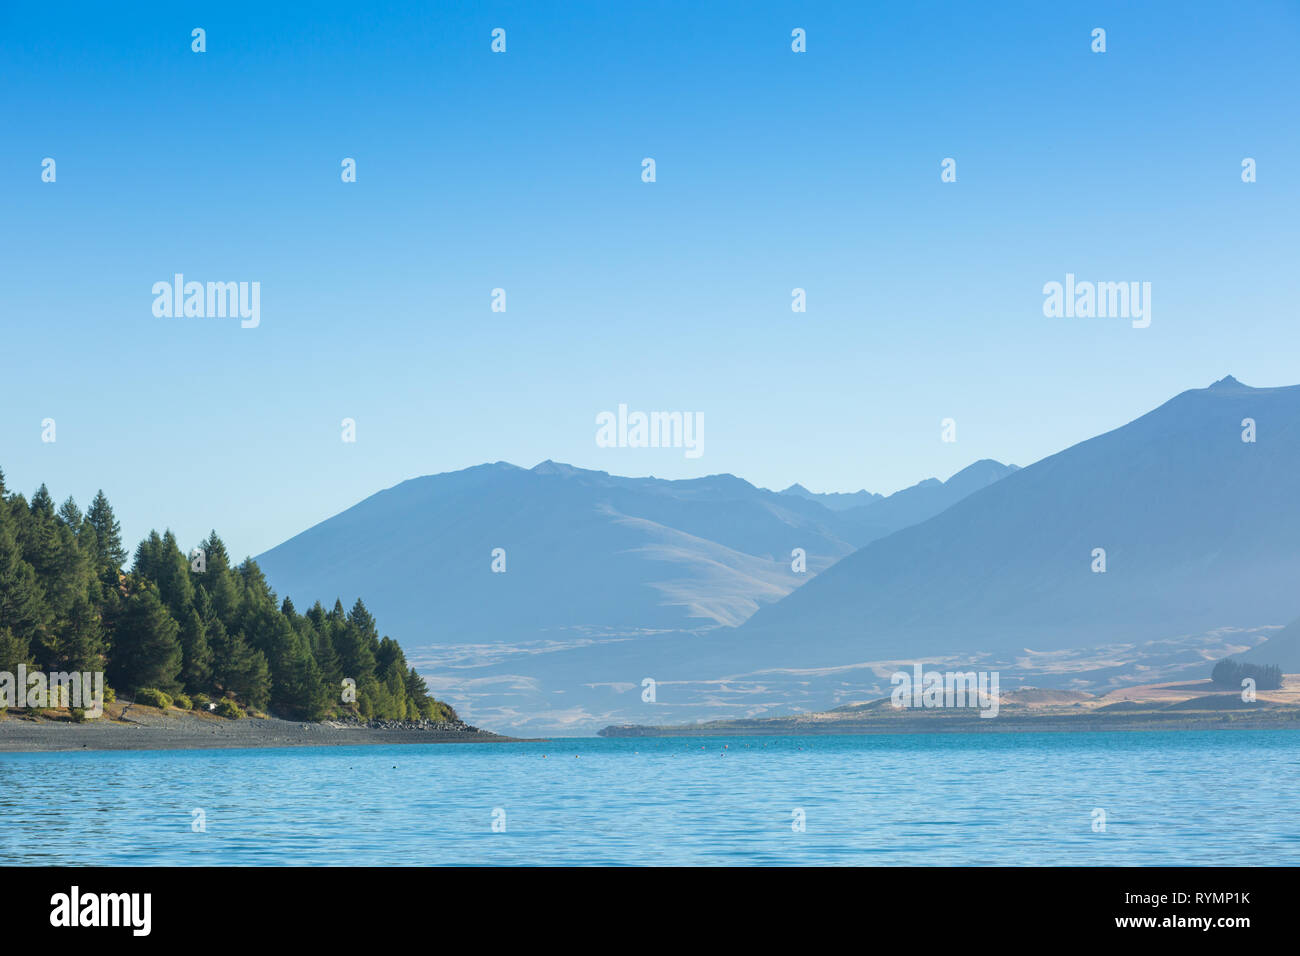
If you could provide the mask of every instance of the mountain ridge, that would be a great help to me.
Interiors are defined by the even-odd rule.
[[[938,646],[957,628],[981,648],[1052,647],[1104,626],[1112,639],[1203,625],[1215,609],[1224,617],[1217,624],[1275,624],[1295,616],[1281,590],[1287,573],[1258,560],[1261,545],[1298,574],[1300,563],[1287,541],[1300,540],[1300,521],[1282,476],[1300,463],[1294,450],[1300,433],[1300,385],[1256,390],[1229,376],[1204,389],[1189,389],[1129,423],[1058,452],[977,491],[932,518],[872,542],[775,608],[763,609],[741,628],[752,643],[775,631],[820,634],[815,646],[845,642],[854,622],[866,622],[881,637],[855,643],[860,652],[878,643],[894,648]],[[1220,576],[1175,595],[1171,573],[1192,573],[1198,563],[1214,565]],[[1245,501],[1231,500],[1235,516],[1223,521],[1214,492],[1233,482],[1256,492]],[[1242,442],[1243,420],[1260,417],[1262,428],[1278,427],[1266,441]],[[1227,564],[1221,546],[1226,540],[1251,571]],[[1107,571],[1091,573],[1092,551],[1106,547]],[[936,586],[932,593],[919,593],[915,573],[922,564],[931,571],[923,579]],[[960,601],[944,594],[944,581],[964,587]],[[1233,587],[1255,596],[1254,603],[1232,599]],[[1147,524],[1146,537],[1127,534],[1126,528]],[[1011,606],[1028,613],[1019,618],[1006,612]],[[1013,576],[1015,595],[1004,585]]]
[[[799,493],[761,489],[729,473],[685,480],[621,477],[548,460],[528,470],[503,462],[409,480],[368,499],[261,557],[269,580],[296,595],[325,590],[356,562],[374,563],[364,594],[399,638],[425,650],[420,665],[432,688],[475,719],[531,733],[574,732],[628,720],[645,723],[818,710],[875,694],[899,660],[1001,670],[1005,682],[1090,690],[1200,673],[1221,656],[1248,657],[1299,610],[1293,582],[1300,573],[1300,516],[1291,487],[1300,468],[1300,386],[1254,389],[1228,376],[1205,388],[1186,390],[1131,421],[1019,469],[983,458],[944,481],[925,481],[862,506],[837,509]],[[647,675],[662,681],[652,717],[636,691]],[[489,552],[505,547],[510,571],[489,574]],[[807,575],[790,568],[794,548],[806,551]],[[1255,442],[1244,442],[1247,418],[1255,420]],[[1104,549],[1105,571],[1093,572],[1097,548]]]
[[[739,624],[762,605],[777,600],[864,543],[888,532],[907,515],[838,513],[815,501],[762,489],[728,472],[687,479],[625,477],[547,459],[528,469],[503,460],[401,481],[286,540],[257,558],[269,578],[281,591],[329,601],[355,587],[398,633],[415,633],[417,641],[518,641],[537,632],[592,627],[610,632]],[[445,597],[438,633],[433,633],[409,591],[427,591]],[[945,494],[920,501],[900,498],[913,512],[943,508],[962,488],[952,484]],[[504,549],[504,574],[485,573],[497,548]],[[805,554],[802,572],[792,566],[796,548]],[[587,595],[576,579],[591,582]]]

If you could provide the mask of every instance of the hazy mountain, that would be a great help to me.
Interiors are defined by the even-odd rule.
[[[1019,470],[1018,466],[983,458],[952,476],[946,482],[931,478],[886,497],[841,512],[841,520],[859,530],[859,536],[863,541],[874,540],[934,516],[971,494]]]
[[[1188,391],[1129,424],[1040,461],[975,492],[933,518],[871,543],[775,605],[760,611],[714,657],[723,662],[743,652],[747,668],[782,663],[810,667],[937,653],[1055,649],[1171,637],[1223,627],[1276,625],[1294,617],[1300,568],[1300,504],[1295,497],[1300,466],[1300,387],[1253,389],[1228,377],[1205,389]],[[1244,419],[1256,421],[1257,442],[1243,442]],[[1092,572],[1096,548],[1105,549],[1106,572]]]
[[[1275,665],[1280,667],[1284,673],[1300,673],[1300,620],[1295,620],[1285,627],[1275,632],[1263,643],[1242,654],[1233,655],[1236,660],[1262,665]],[[1295,603],[1300,603],[1298,596]]]
[[[1017,465],[1006,465],[991,459],[984,459],[974,463],[945,481],[930,478],[888,496],[868,492],[864,490],[853,493],[813,493],[800,484],[792,485],[780,492],[820,503],[834,511],[845,513],[844,517],[860,527],[876,529],[882,536],[935,515],[970,494],[1018,470]]]
[[[759,489],[727,474],[687,481],[622,478],[547,461],[529,471],[503,462],[410,480],[371,497],[269,551],[257,559],[275,587],[299,601],[363,598],[385,627],[408,646],[455,641],[493,642],[562,638],[562,631],[626,631],[740,623],[762,604],[777,600],[809,577],[792,572],[790,554],[796,547],[806,550],[809,574],[818,572],[855,548],[854,529],[820,505]],[[493,550],[504,549],[505,573],[492,573]]]
[[[1090,689],[1208,673],[1209,663],[1229,654],[1241,657],[1272,633],[1272,654],[1288,643],[1274,628],[1295,618],[1300,564],[1300,387],[1253,389],[1229,377],[1208,388],[1184,392],[1145,416],[1022,469],[982,461],[944,482],[927,482],[861,506],[835,510],[806,495],[765,491],[727,474],[690,481],[622,478],[547,462],[529,471],[502,463],[413,480],[380,493],[261,557],[270,582],[299,601],[363,595],[389,632],[409,646],[434,690],[486,727],[554,733],[625,721],[656,723],[822,709],[883,694],[896,661],[927,661],[1000,670],[1005,681]],[[809,575],[793,574],[789,555],[795,547],[807,549]],[[490,573],[491,551],[506,548],[508,573]],[[643,703],[639,688],[646,677],[657,681],[657,700]],[[1094,573],[1097,549],[1105,549],[1105,572]],[[1241,440],[1252,419],[1256,441]]]
[[[809,493],[765,491],[727,474],[690,481],[623,478],[546,462],[529,471],[502,463],[409,481],[373,496],[260,557],[270,582],[297,601],[363,595],[387,630],[410,648],[434,690],[482,725],[523,732],[583,732],[622,721],[653,723],[818,710],[887,693],[892,662],[920,660],[1000,670],[1005,683],[1094,688],[1208,673],[1209,664],[1224,656],[1265,656],[1298,642],[1272,629],[1295,617],[1300,564],[1300,508],[1295,493],[1300,467],[1300,387],[1252,389],[1228,377],[1206,389],[1187,391],[1139,419],[1021,469],[980,461],[944,482],[930,481],[859,506],[833,509]],[[809,575],[791,572],[790,551],[807,551]],[[506,548],[508,573],[490,573],[491,551]],[[657,681],[657,699],[642,701],[642,680]],[[1242,442],[1245,418],[1255,421],[1257,441]],[[1105,573],[1093,573],[1098,548],[1105,550]],[[1272,633],[1271,647],[1242,654]]]
[[[887,531],[853,513],[839,514],[814,501],[760,489],[728,474],[681,481],[619,477],[548,461],[528,471],[503,462],[411,480],[373,496],[258,557],[273,586],[300,601],[363,598],[392,634],[411,644],[561,639],[565,633],[603,634],[742,623],[760,606],[777,600],[860,545]],[[806,552],[807,574],[792,571],[793,549]],[[492,551],[504,548],[506,573],[492,573]],[[913,505],[917,513],[947,505],[943,495]]]
[[[783,490],[781,494],[792,495],[819,503],[834,511],[841,511],[857,507],[862,507],[884,499],[883,495],[862,490],[852,493],[815,493],[810,491],[801,484],[796,483]]]

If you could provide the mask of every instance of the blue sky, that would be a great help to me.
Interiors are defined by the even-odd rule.
[[[649,3],[317,4],[301,13],[226,3],[0,8],[0,246],[5,344],[0,357],[0,462],[11,488],[88,499],[103,486],[132,545],[152,527],[170,526],[187,546],[215,526],[236,554],[257,553],[399,480],[500,459],[529,467],[546,457],[622,474],[686,477],[729,471],[762,486],[888,492],[988,456],[1025,465],[1230,373],[1253,386],[1297,383],[1299,7],[1294,3],[934,4]],[[1085,279],[1152,282],[1152,327],[1138,331],[1121,319],[1045,319],[1041,287],[1070,271]],[[197,280],[261,282],[261,327],[241,330],[238,320],[155,318],[151,286],[179,272]],[[702,414],[705,451],[597,448],[594,416],[619,404]],[[808,312],[790,312],[791,288],[807,289]],[[942,158],[957,159],[957,183],[940,183]],[[1241,183],[1242,158],[1257,159],[1258,183]],[[357,159],[357,183],[340,182],[342,158]],[[957,442],[940,442],[940,420],[957,419]],[[190,52],[192,28],[207,30],[207,53]],[[807,30],[807,53],[790,52],[792,28]],[[1107,29],[1107,53],[1090,51],[1092,28]],[[507,53],[489,51],[494,27],[507,30]],[[340,441],[342,418],[357,420],[357,443]],[[489,311],[495,287],[507,289],[507,313]],[[657,182],[641,182],[642,157],[657,160]],[[45,156],[57,160],[57,182],[40,180]],[[57,421],[57,442],[40,441],[45,417]]]

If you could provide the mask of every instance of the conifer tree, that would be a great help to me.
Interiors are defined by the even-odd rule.
[[[192,693],[207,692],[211,690],[213,654],[207,639],[207,628],[195,607],[189,607],[181,621],[178,637],[182,648],[182,660],[181,681],[187,691]]]
[[[255,708],[262,709],[268,705],[270,693],[270,678],[269,667],[265,654],[251,647],[241,632],[229,633],[220,620],[216,619],[209,627],[208,639],[212,652],[212,680],[214,689],[243,701]]]
[[[116,585],[116,575],[126,561],[127,553],[122,543],[120,525],[101,488],[97,493],[86,515],[86,521],[95,531],[95,564],[97,573],[109,575],[114,586]]]
[[[51,617],[34,569],[22,558],[22,549],[18,540],[11,510],[0,500],[0,628],[9,629],[17,640],[21,641],[25,655],[33,638],[44,635]]]
[[[104,630],[100,613],[88,597],[82,597],[75,602],[68,615],[61,624],[62,631],[58,659],[44,662],[51,669],[72,672],[95,672],[104,670],[105,664]]]
[[[18,637],[9,627],[0,627],[0,671],[6,671],[10,673],[16,673],[20,665],[31,666],[34,662],[31,656],[27,640]]]
[[[211,600],[213,612],[228,630],[237,626],[237,618],[240,608],[240,598],[225,546],[214,529],[199,546],[205,555],[206,571],[202,574],[194,574],[195,582],[206,590]]]
[[[69,496],[60,507],[58,514],[59,519],[76,534],[80,533],[84,518],[73,497]]]
[[[115,625],[107,678],[112,686],[130,691],[153,688],[167,692],[180,691],[178,679],[182,664],[182,649],[178,638],[179,628],[159,598],[156,588],[146,581],[141,580],[133,583],[132,591],[125,601]]]

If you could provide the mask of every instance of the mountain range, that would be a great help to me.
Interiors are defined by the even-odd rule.
[[[619,477],[548,461],[528,470],[503,462],[409,480],[375,495],[259,556],[259,563],[280,591],[306,600],[362,597],[393,633],[437,641],[514,642],[581,632],[615,633],[738,624],[863,545],[931,515],[1016,469],[993,461],[980,461],[942,483],[933,479],[859,507],[832,510],[813,498],[761,489],[729,474],[679,481]],[[806,572],[793,570],[795,548],[804,551]],[[492,574],[494,551],[505,552],[495,564],[506,569]]]
[[[1300,513],[1294,491],[1300,468],[1300,387],[1251,389],[1231,378],[1183,393],[1132,422],[1021,469],[985,459],[944,481],[928,480],[893,495],[818,495],[798,485],[774,493],[727,474],[686,481],[618,477],[550,462],[526,470],[503,462],[408,481],[369,498],[258,557],[272,585],[298,602],[361,596],[429,679],[430,687],[480,724],[514,732],[585,732],[612,722],[658,723],[818,710],[888,692],[890,672],[911,661],[1002,670],[1004,682],[1099,690],[1116,684],[1198,673],[1228,653],[1267,663],[1269,637],[1300,612]],[[794,549],[806,552],[806,574],[791,568]],[[505,573],[491,571],[496,548],[504,549]]]
[[[934,653],[953,649],[1004,651],[1027,647],[1042,651],[1142,639],[1220,627],[1285,623],[1300,609],[1300,509],[1295,496],[1300,467],[1300,387],[1253,390],[1228,377],[1205,389],[1188,391],[1119,429],[1068,448],[966,497],[937,516],[865,546],[781,604],[758,612],[744,627],[746,647],[778,658],[793,638],[809,664],[820,665],[851,654]],[[1254,441],[1242,441],[1247,421],[1254,422]]]

